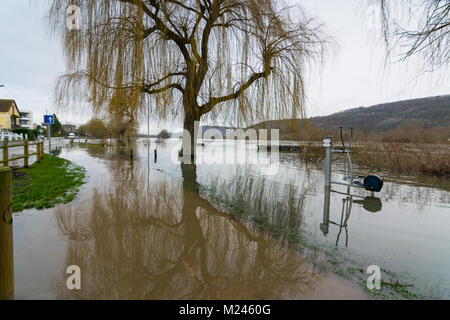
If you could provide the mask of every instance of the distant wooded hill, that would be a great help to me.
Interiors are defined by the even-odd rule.
[[[331,129],[335,129],[340,126],[379,131],[388,131],[394,129],[400,125],[406,123],[416,123],[421,127],[450,127],[450,95],[445,95],[418,99],[414,99],[380,104],[368,107],[361,107],[350,109],[327,116],[315,117],[308,119],[310,123],[323,128]],[[302,128],[304,120],[296,119],[281,120],[267,121],[251,126],[256,129],[280,129],[280,133],[284,134],[292,132],[292,128]]]
[[[308,120],[297,119],[275,120],[262,122],[248,127],[256,129],[280,129],[280,138],[287,139],[319,140],[327,134],[335,133],[340,126],[347,128],[352,127],[359,130],[359,136],[361,136],[361,131],[387,134],[395,131],[404,131],[401,139],[397,139],[400,132],[396,132],[393,141],[406,141],[410,138],[404,136],[413,135],[420,136],[430,132],[433,136],[440,135],[439,141],[446,141],[450,136],[450,95],[439,96],[380,104],[368,107],[360,107],[346,110],[326,116],[309,118]],[[223,126],[203,126],[199,129],[204,133],[209,129],[215,129],[220,131],[225,138],[226,130],[235,128]],[[171,138],[178,138],[182,136],[182,131],[168,133]],[[303,130],[305,121],[313,125],[307,130]],[[415,137],[414,141],[420,141],[419,137]],[[422,130],[416,130],[416,124]],[[431,140],[437,140],[432,136]],[[156,135],[149,135],[155,138]],[[139,135],[144,137],[147,135]]]

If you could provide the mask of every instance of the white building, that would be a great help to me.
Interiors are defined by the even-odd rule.
[[[34,129],[33,124],[33,112],[28,110],[20,110],[19,115],[20,113],[19,124],[19,125],[21,128]]]

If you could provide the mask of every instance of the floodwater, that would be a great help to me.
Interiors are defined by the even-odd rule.
[[[377,297],[364,292],[361,280],[371,276],[364,272],[369,265],[378,265],[383,271],[380,277],[387,283],[399,282],[413,284],[413,290],[432,298],[450,298],[450,193],[444,187],[403,177],[386,177],[382,193],[372,195],[357,189],[349,196],[344,188],[336,187],[330,195],[329,209],[324,208],[324,177],[321,167],[303,165],[293,154],[280,154],[280,165],[275,164],[268,153],[258,152],[255,143],[206,142],[202,164],[182,165],[176,161],[179,143],[176,139],[162,144],[136,144],[132,161],[127,150],[94,146],[65,146],[59,156],[86,167],[88,179],[73,202],[44,210],[27,210],[14,215],[15,294],[17,299],[338,299],[363,299]],[[264,164],[221,164],[212,162],[231,152],[230,148],[247,157],[263,159]],[[69,290],[65,282],[70,275],[65,272],[69,265],[78,265],[81,271],[81,290]],[[355,280],[355,270],[360,270],[359,279]],[[155,145],[158,151],[156,163],[154,157]],[[338,165],[334,179],[339,180]]]

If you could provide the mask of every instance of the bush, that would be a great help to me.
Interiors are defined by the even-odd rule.
[[[25,136],[26,135],[28,136],[28,140],[36,140],[39,134],[38,130],[33,130],[25,128],[19,128],[11,130],[13,133],[22,134]]]
[[[170,138],[170,135],[166,129],[163,129],[157,136],[157,138],[162,139],[166,139]]]

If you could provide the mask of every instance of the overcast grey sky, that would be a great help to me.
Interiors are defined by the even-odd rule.
[[[366,0],[289,0],[289,4],[300,4],[307,12],[325,23],[326,29],[336,42],[337,48],[334,54],[329,55],[323,67],[310,69],[307,84],[307,116],[324,115],[354,107],[371,105],[384,102],[438,95],[450,93],[450,83],[447,71],[442,70],[432,75],[417,77],[418,67],[421,63],[420,58],[411,60],[407,63],[401,63],[385,66],[383,43],[375,39],[375,31],[368,28],[366,24]],[[0,98],[10,98],[15,99],[20,109],[31,109],[34,113],[34,122],[40,122],[45,111],[55,112],[63,122],[81,123],[89,119],[91,113],[85,107],[78,110],[58,110],[52,102],[54,85],[58,75],[64,72],[65,68],[61,46],[48,33],[45,17],[49,0],[1,0],[2,6],[0,13],[0,83],[7,86],[0,89]],[[152,122],[152,132],[158,131],[160,127],[174,127],[163,123]]]

